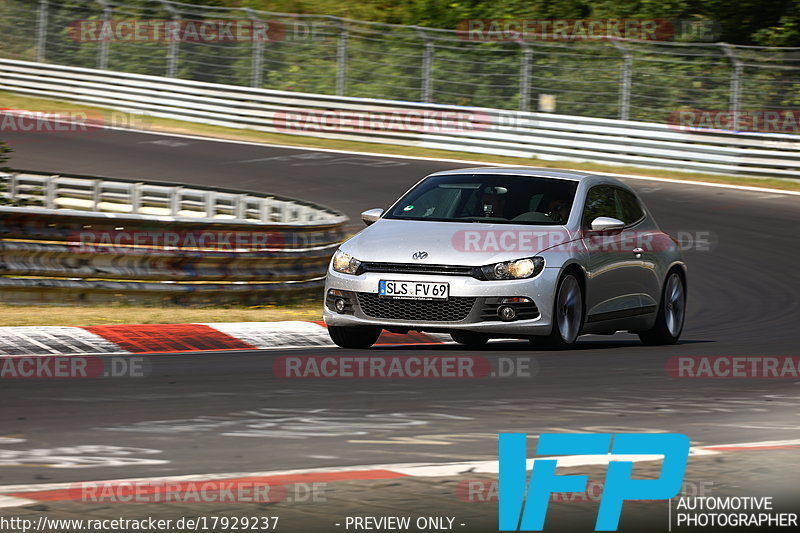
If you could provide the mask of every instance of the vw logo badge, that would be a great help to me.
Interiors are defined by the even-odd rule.
[[[419,252],[415,252],[412,256],[412,259],[417,260],[422,260],[427,258],[429,254],[425,251],[417,251]]]

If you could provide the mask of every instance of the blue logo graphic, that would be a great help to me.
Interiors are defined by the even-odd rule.
[[[623,434],[540,434],[536,455],[607,455],[609,451],[613,455],[660,455],[664,457],[660,477],[654,480],[631,479],[633,461],[610,458],[595,527],[595,531],[616,531],[624,500],[652,500],[672,498],[680,491],[688,459],[690,444],[689,438],[682,434]],[[561,492],[584,492],[588,482],[588,475],[556,475],[557,459],[534,459],[530,479],[530,484],[526,486],[526,433],[500,433],[499,438],[499,531],[542,531],[551,494]]]

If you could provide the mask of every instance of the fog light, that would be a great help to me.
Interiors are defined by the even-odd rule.
[[[334,303],[334,307],[337,312],[339,313],[343,313],[345,309],[345,300],[341,298],[337,298]]]
[[[501,320],[506,321],[510,321],[515,319],[517,315],[517,311],[511,306],[504,305],[499,307],[497,313]]]

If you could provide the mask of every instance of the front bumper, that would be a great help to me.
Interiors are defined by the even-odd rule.
[[[554,293],[559,274],[559,268],[545,268],[534,279],[494,281],[483,281],[467,276],[460,276],[384,273],[366,273],[356,276],[338,273],[329,269],[326,280],[325,293],[327,301],[328,291],[332,289],[367,295],[372,303],[377,297],[379,280],[389,280],[449,283],[450,289],[450,299],[470,298],[476,300],[465,317],[454,320],[448,319],[447,313],[437,313],[439,320],[426,320],[422,318],[388,318],[375,316],[374,307],[369,307],[372,317],[367,313],[364,304],[367,298],[352,297],[346,313],[338,313],[325,304],[323,317],[326,324],[336,326],[377,326],[387,329],[430,331],[466,330],[495,335],[523,336],[546,335],[550,333]],[[521,319],[505,322],[498,319],[487,319],[486,307],[503,297],[526,297],[531,299],[538,309],[538,317],[530,319]]]

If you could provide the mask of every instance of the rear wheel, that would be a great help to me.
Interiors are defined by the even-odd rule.
[[[550,335],[541,339],[537,338],[530,339],[532,343],[537,345],[541,343],[552,349],[564,349],[572,347],[576,342],[584,323],[584,316],[583,295],[580,283],[574,274],[567,273],[560,279],[556,293],[552,318],[552,330]]]
[[[686,293],[684,281],[680,274],[673,270],[667,276],[655,324],[650,330],[639,333],[640,340],[647,345],[665,345],[674,344],[678,341],[683,328],[686,306]]]
[[[328,326],[328,333],[333,342],[340,347],[351,349],[363,349],[371,347],[377,340],[383,330],[377,327],[367,326]]]
[[[451,338],[457,343],[471,347],[480,347],[487,343],[490,338],[486,335],[474,332],[466,331],[455,331],[450,333]]]

